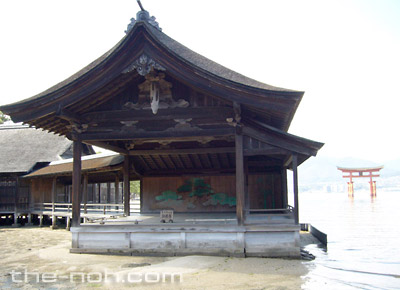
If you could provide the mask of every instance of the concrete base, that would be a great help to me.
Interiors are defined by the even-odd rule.
[[[179,225],[175,224],[161,225],[86,225],[78,227],[72,227],[72,247],[70,251],[74,253],[91,253],[137,255],[166,256],[195,255],[209,255],[243,257],[281,257],[300,258],[300,245],[299,226],[290,225],[241,226],[224,224],[214,225]]]

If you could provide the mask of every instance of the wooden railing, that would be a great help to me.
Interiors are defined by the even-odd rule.
[[[124,210],[123,204],[99,204],[81,204],[81,213],[94,214],[104,214],[102,215],[111,214],[123,214]],[[31,212],[46,212],[63,213],[67,213],[67,214],[72,212],[72,203],[34,203],[31,208]]]
[[[273,209],[245,209],[246,224],[270,223],[290,223],[294,222],[294,208],[288,204],[287,208]]]

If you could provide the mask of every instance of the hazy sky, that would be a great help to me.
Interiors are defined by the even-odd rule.
[[[326,143],[320,154],[337,157],[357,157],[379,162],[400,157],[399,117],[400,80],[400,1],[379,0],[285,1],[217,0],[188,1],[180,0],[142,0],[143,7],[154,15],[166,34],[195,51],[238,72],[268,84],[306,92],[288,132]],[[34,95],[65,79],[101,55],[117,43],[123,37],[127,25],[139,9],[135,0],[67,0],[21,0],[17,1],[1,0],[0,5],[0,75],[1,83],[0,104],[11,103]]]

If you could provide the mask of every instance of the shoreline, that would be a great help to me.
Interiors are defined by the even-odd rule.
[[[0,266],[0,288],[11,288],[30,289],[31,287],[43,289],[83,289],[95,287],[97,289],[123,289],[127,288],[160,289],[227,289],[267,288],[300,289],[305,281],[303,277],[309,272],[305,261],[274,258],[242,258],[203,256],[164,257],[76,254],[69,253],[71,242],[71,233],[63,229],[52,230],[48,228],[41,228],[33,226],[18,228],[0,227],[0,241],[4,247],[0,255],[2,262]],[[301,238],[302,247],[315,242],[312,236],[302,233]]]

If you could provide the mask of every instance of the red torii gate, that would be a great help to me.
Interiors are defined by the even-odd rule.
[[[378,167],[356,168],[349,168],[337,167],[338,170],[342,171],[342,173],[348,173],[348,175],[343,175],[343,178],[349,178],[348,187],[348,195],[351,197],[355,196],[354,195],[353,178],[370,178],[370,192],[372,197],[376,197],[376,181],[371,180],[374,177],[380,177],[380,175],[378,174],[373,174],[374,172],[378,173],[384,166],[378,166]],[[353,175],[353,174],[357,174],[358,175]]]

